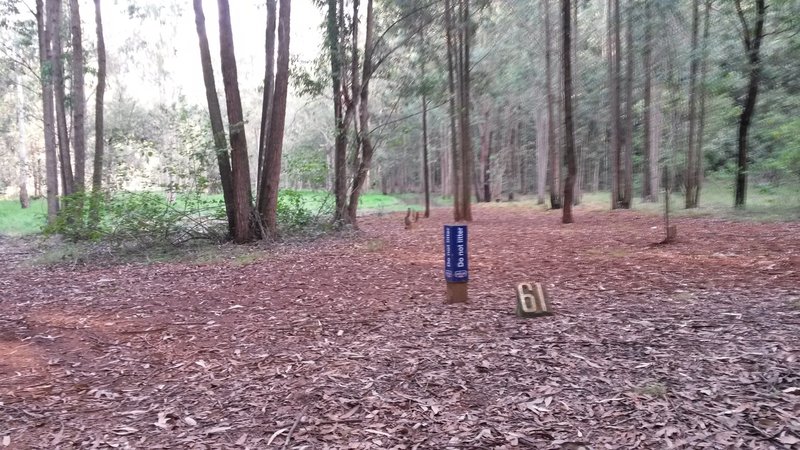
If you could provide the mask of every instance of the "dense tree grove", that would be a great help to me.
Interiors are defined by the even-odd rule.
[[[102,195],[121,190],[221,193],[226,208],[228,232],[237,243],[279,236],[278,195],[279,189],[322,190],[332,194],[331,222],[356,227],[361,195],[368,191],[424,194],[427,215],[433,198],[448,197],[456,221],[471,221],[471,203],[532,196],[553,208],[564,208],[563,222],[572,222],[572,208],[585,192],[609,191],[611,208],[632,208],[636,197],[653,203],[663,188],[684,194],[686,209],[702,206],[704,185],[710,180],[728,187],[732,204],[745,208],[748,187],[800,183],[800,2],[785,0],[522,0],[508,1],[474,0],[264,0],[229,4],[227,0],[160,1],[4,0],[0,2],[0,188],[27,206],[29,197],[46,197],[48,219],[54,222],[70,197],[91,191],[93,210]],[[240,32],[236,23],[258,24],[265,33]],[[188,48],[181,39],[188,34],[196,37]],[[102,27],[109,13],[114,25]],[[298,27],[298,17],[313,26]]]

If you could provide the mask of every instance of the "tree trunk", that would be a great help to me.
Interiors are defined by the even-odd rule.
[[[103,175],[104,145],[104,101],[106,85],[106,53],[100,0],[94,0],[97,47],[98,68],[97,73],[97,85],[95,99],[95,150],[93,163],[92,192],[89,221],[91,227],[99,227],[99,206]]]
[[[454,20],[452,16],[452,9],[450,0],[445,0],[445,25],[448,65],[448,80],[451,140],[451,169],[452,180],[454,221],[463,221],[464,213],[463,209],[464,179],[462,157],[459,144],[460,138],[457,125],[457,117],[460,110],[461,100],[456,87],[457,46],[454,34]]]
[[[425,92],[422,93],[422,136],[423,170],[423,181],[425,197],[425,205],[424,218],[430,218],[430,206],[431,202],[430,195],[430,180],[428,150],[428,127],[427,98]]]
[[[23,85],[23,78],[21,74],[17,74],[17,133],[18,142],[17,146],[18,166],[18,174],[19,200],[22,209],[26,209],[31,205],[27,188],[28,182],[29,164],[26,129],[25,118],[25,95]]]
[[[563,39],[562,52],[562,63],[564,86],[564,114],[565,136],[565,154],[567,166],[567,175],[564,188],[564,197],[562,223],[573,223],[572,211],[574,188],[577,172],[576,156],[574,146],[574,127],[572,115],[572,85],[571,62],[571,13],[570,0],[562,0],[562,35]]]
[[[463,220],[468,222],[472,221],[471,196],[469,191],[474,169],[474,160],[472,148],[470,111],[471,105],[470,99],[471,95],[470,58],[471,47],[470,43],[472,33],[470,25],[471,18],[469,4],[471,0],[460,0],[461,8],[461,17],[460,38],[462,45],[463,55],[461,59],[462,63],[460,73],[460,82],[462,100],[460,113],[461,125],[460,130],[462,135],[461,139],[464,187],[464,193],[462,197],[463,207]]]
[[[262,186],[263,178],[263,170],[266,151],[270,136],[269,137],[270,127],[269,122],[272,116],[273,98],[275,87],[275,54],[276,22],[277,0],[266,0],[267,14],[267,19],[265,43],[265,72],[263,90],[262,111],[260,126],[257,177],[258,200],[257,201],[259,211],[262,211],[262,198],[264,194]]]
[[[651,7],[650,2],[644,2],[644,38],[643,49],[644,99],[643,129],[644,128],[643,144],[642,197],[643,201],[652,202],[656,200],[655,194],[652,190],[651,169],[652,153],[651,138],[652,132],[651,128],[652,100],[652,55],[651,48],[652,44],[651,19]]]
[[[357,220],[357,211],[360,195],[365,188],[366,182],[371,166],[374,150],[370,133],[370,116],[369,107],[370,83],[373,72],[374,31],[375,27],[373,11],[373,0],[367,0],[365,45],[363,67],[363,72],[360,85],[360,99],[358,107],[359,119],[359,137],[361,152],[358,165],[353,182],[353,187],[348,208],[349,221],[356,226]]]
[[[608,0],[608,53],[611,114],[610,113],[611,129],[610,146],[612,155],[611,160],[612,168],[611,175],[612,210],[621,207],[620,203],[622,192],[622,175],[620,170],[622,161],[620,118],[620,78],[619,74],[621,63],[619,4],[619,0]]]
[[[744,107],[740,115],[738,131],[738,162],[734,205],[738,208],[744,208],[746,203],[747,176],[748,166],[748,134],[751,121],[754,114],[761,76],[760,49],[762,40],[764,36],[764,26],[766,11],[765,0],[755,0],[756,10],[755,24],[752,31],[748,25],[741,7],[741,0],[735,0],[736,9],[741,22],[743,39],[748,62],[748,77],[747,92]]]
[[[52,55],[51,64],[55,97],[55,113],[61,173],[62,189],[64,195],[72,195],[75,186],[70,152],[69,136],[66,112],[66,101],[61,33],[62,5],[60,0],[48,0],[49,12],[48,19],[52,30],[51,34],[52,42]]]
[[[540,109],[536,118],[536,147],[537,187],[537,204],[541,205],[545,203],[545,193],[548,169],[547,171],[549,150],[549,132],[550,128],[548,124],[548,114]]]
[[[221,63],[229,126],[235,222],[235,227],[233,235],[235,243],[243,243],[250,242],[253,238],[253,231],[250,226],[250,220],[252,212],[252,201],[249,164],[246,135],[244,125],[244,120],[238,82],[238,77],[228,0],[218,0]]]
[[[259,205],[259,212],[262,218],[267,233],[273,238],[277,236],[277,206],[280,183],[281,160],[284,134],[289,74],[290,17],[291,0],[280,0],[280,11],[278,31],[278,53],[275,82],[275,89],[272,98],[271,117],[268,122],[270,128],[268,134],[269,138],[265,154],[263,173],[263,180],[261,181],[263,205]]]
[[[328,0],[327,24],[328,46],[330,55],[333,93],[334,121],[336,132],[334,152],[334,194],[335,198],[334,223],[339,224],[344,220],[347,204],[347,174],[346,163],[347,141],[347,128],[344,115],[343,80],[342,62],[343,56],[343,50],[340,41],[339,24],[341,15],[338,8],[344,0]]]
[[[545,22],[545,72],[547,99],[548,129],[548,142],[550,193],[551,208],[556,209],[561,208],[562,204],[560,182],[560,165],[561,167],[560,153],[557,147],[556,136],[557,131],[555,128],[556,122],[554,109],[554,105],[556,101],[553,93],[552,80],[551,33],[549,0],[543,0],[542,4],[544,9],[543,13]]]
[[[626,99],[625,124],[624,167],[624,188],[623,192],[622,205],[626,210],[632,208],[633,190],[633,166],[632,162],[633,148],[633,129],[634,125],[633,116],[633,105],[634,61],[633,16],[632,12],[633,8],[632,0],[628,0],[627,8],[626,33],[627,48],[626,69]]]
[[[481,126],[479,126],[480,142],[480,167],[477,180],[480,180],[478,192],[476,193],[479,201],[487,202],[491,202],[490,158],[493,127],[491,116],[492,107],[487,99],[483,113],[483,121]]]
[[[199,42],[201,61],[205,90],[217,162],[220,175],[227,218],[229,234],[233,237],[236,231],[236,213],[232,170],[221,110],[216,89],[215,78],[205,24],[205,18],[202,4],[202,0],[193,0],[196,26]]]
[[[697,129],[696,147],[697,147],[695,168],[696,174],[696,190],[695,201],[699,205],[701,192],[704,178],[704,137],[706,114],[706,83],[708,68],[708,45],[710,30],[710,26],[709,22],[712,0],[706,0],[705,4],[703,42],[701,60],[700,79],[697,91],[699,96],[698,131]]]
[[[84,60],[82,40],[81,20],[78,0],[70,0],[70,14],[72,37],[71,93],[73,142],[75,161],[74,185],[76,192],[84,192],[85,186],[86,148],[85,125],[85,114],[86,106],[84,82]]]
[[[699,0],[693,0],[692,5],[692,21],[689,82],[689,106],[688,119],[689,123],[688,140],[686,159],[685,186],[685,207],[688,209],[697,207],[697,188],[696,171],[695,167],[697,150],[696,145],[696,134],[697,122],[696,118],[697,100],[698,95],[697,90],[697,80],[699,63],[698,58],[699,24]]]
[[[45,8],[43,0],[36,0],[36,12],[39,55],[41,70],[40,80],[41,84],[43,108],[42,106],[45,149],[47,208],[48,223],[52,224],[56,220],[59,209],[58,160],[56,146],[52,67],[52,29],[49,18],[46,17]],[[52,0],[48,0],[47,12],[51,11],[49,5]]]
[[[654,202],[657,200],[661,184],[660,162],[661,158],[661,146],[663,130],[662,93],[660,85],[656,84],[653,88],[653,98],[651,106],[652,117],[651,124],[651,130],[649,141],[650,142],[651,156],[649,163],[650,179],[650,191]]]

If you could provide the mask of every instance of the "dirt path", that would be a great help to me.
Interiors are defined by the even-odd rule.
[[[175,264],[31,268],[17,265],[0,274],[0,444],[7,435],[12,448],[387,448],[662,448],[681,445],[693,448],[796,448],[800,438],[800,232],[798,224],[745,224],[702,219],[679,219],[680,242],[669,246],[651,246],[662,237],[658,218],[627,212],[578,214],[576,225],[559,225],[557,212],[533,212],[519,207],[479,207],[470,229],[471,303],[465,306],[443,306],[441,225],[449,218],[443,209],[410,233],[402,229],[402,214],[363,218],[363,235],[356,239],[330,239],[303,246],[281,246],[249,264]],[[549,287],[556,316],[525,320],[513,316],[513,284],[540,280]]]

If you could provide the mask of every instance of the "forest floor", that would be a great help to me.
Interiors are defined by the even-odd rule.
[[[480,205],[470,226],[470,303],[444,306],[442,227],[450,212],[439,208],[415,230],[403,230],[402,213],[362,218],[362,233],[260,250],[255,258],[199,262],[33,265],[16,241],[5,239],[0,251],[0,447],[17,448],[431,448],[800,448],[800,223],[738,223],[706,218],[678,218],[679,241],[670,245],[654,245],[664,237],[659,217],[633,212],[578,212],[575,225],[560,225],[558,211],[542,212],[509,205]],[[514,285],[532,280],[544,283],[550,292],[554,316],[526,320],[514,316]]]

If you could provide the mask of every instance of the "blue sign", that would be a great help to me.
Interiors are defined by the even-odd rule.
[[[469,281],[468,272],[468,263],[467,240],[468,235],[467,226],[463,225],[449,226],[445,224],[444,229],[445,265],[445,277],[447,282],[452,283],[461,283]]]

